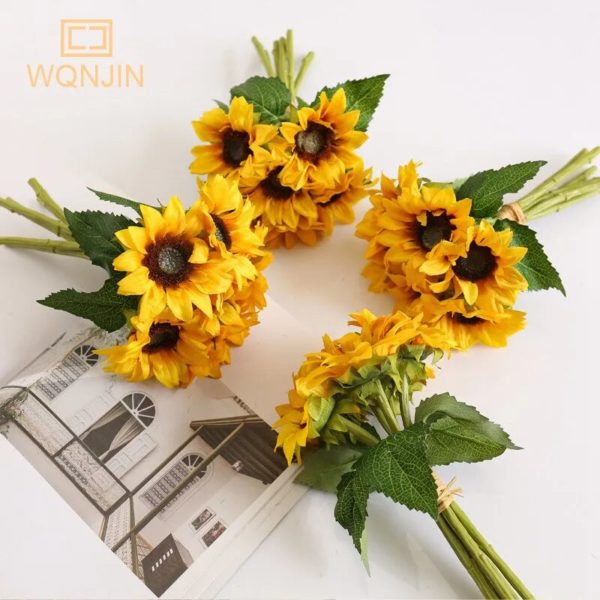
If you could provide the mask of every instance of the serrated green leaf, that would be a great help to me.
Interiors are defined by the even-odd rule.
[[[457,199],[471,198],[472,202],[471,216],[478,218],[495,217],[502,205],[503,197],[507,194],[519,191],[526,182],[536,175],[540,168],[545,165],[547,161],[530,161],[506,166],[496,170],[491,169],[477,173],[467,178],[457,191]]]
[[[112,272],[112,263],[115,257],[122,253],[123,249],[115,237],[115,232],[135,224],[132,220],[122,215],[118,215],[97,211],[87,211],[75,212],[65,209],[64,213],[71,232],[75,240],[92,263],[105,269],[110,273]]]
[[[264,123],[274,124],[278,124],[282,121],[291,101],[290,92],[283,82],[278,78],[274,77],[267,77],[255,76],[250,78],[243,83],[232,88],[231,91],[231,97],[242,96],[253,105],[255,112],[260,113],[260,121]]]
[[[456,462],[478,462],[491,459],[500,455],[507,449],[506,445],[498,442],[479,430],[479,424],[457,420],[448,416],[442,416],[429,425],[425,441],[428,460],[433,465],[446,465]]]
[[[43,300],[37,300],[40,304],[59,310],[65,311],[77,316],[88,319],[101,328],[109,332],[116,331],[126,324],[126,318],[124,311],[136,309],[139,298],[132,296],[122,296],[117,294],[117,281],[112,278],[108,278],[100,290],[93,292],[82,292],[72,289],[67,289],[51,294]]]
[[[104,201],[111,202],[118,205],[132,209],[139,213],[141,212],[140,209],[141,204],[133,200],[128,199],[112,194],[99,191],[93,189],[88,187],[88,190],[92,192],[100,199]]]
[[[542,245],[538,240],[535,232],[527,226],[505,219],[495,221],[494,227],[498,231],[509,229],[513,232],[512,246],[526,246],[528,250],[524,258],[515,266],[527,280],[529,290],[534,291],[554,288],[566,295],[565,289],[559,274],[548,258]]]
[[[415,423],[423,423],[428,427],[444,417],[449,417],[469,428],[477,434],[481,434],[494,443],[508,449],[521,449],[512,442],[509,435],[498,425],[491,421],[474,407],[465,403],[457,401],[456,398],[447,393],[434,395],[422,401],[415,410]]]
[[[306,452],[303,461],[303,469],[295,479],[297,483],[323,491],[334,493],[340,483],[342,476],[350,470],[356,461],[365,452],[363,448],[339,445],[327,448],[323,447],[311,452]]]
[[[332,87],[325,87],[318,92],[312,106],[318,105],[320,93],[324,91],[330,99],[340,87],[345,91],[347,103],[346,111],[359,110],[361,115],[354,129],[361,131],[366,131],[383,94],[385,82],[389,76],[387,73],[375,76],[357,80],[349,80]]]
[[[415,410],[415,423],[422,422],[427,423],[429,419],[439,413],[442,413],[449,416],[460,419],[475,422],[483,420],[487,420],[487,418],[480,414],[476,408],[461,402],[457,401],[455,397],[446,392],[433,395],[421,401]]]
[[[335,520],[349,532],[352,538],[354,545],[363,558],[365,555],[365,549],[362,544],[367,515],[367,505],[370,492],[369,486],[362,480],[360,476],[353,472],[349,472],[343,476],[337,490],[337,500],[334,512]]]
[[[352,470],[344,475],[338,487],[338,498],[335,511],[335,518],[351,535],[355,546],[364,557],[364,549],[361,542],[366,522],[368,496],[374,492],[378,492],[409,508],[429,514],[432,518],[437,519],[437,490],[425,450],[425,432],[423,426],[419,424],[391,435],[367,450],[354,464]]]

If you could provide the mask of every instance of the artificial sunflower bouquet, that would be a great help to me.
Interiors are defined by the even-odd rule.
[[[518,192],[526,182],[535,176],[546,161],[532,161],[481,172],[452,183],[439,183],[420,177],[415,162],[399,167],[397,180],[382,176],[379,190],[371,192],[372,205],[356,228],[356,235],[368,242],[364,275],[369,279],[371,291],[391,293],[396,302],[396,308],[412,315],[422,314],[425,322],[442,330],[459,350],[465,350],[478,343],[490,346],[505,346],[508,337],[525,327],[525,313],[513,308],[521,291],[555,289],[565,293],[560,276],[546,254],[534,231],[527,222],[558,211],[600,192],[600,178],[592,176],[597,168],[590,164],[600,152],[600,147],[582,150],[563,167],[518,200],[505,205],[505,194]]]
[[[289,463],[304,460],[304,468],[296,480],[308,486],[337,494],[335,518],[348,531],[367,568],[367,507],[369,496],[377,491],[410,509],[422,512],[431,517],[485,598],[533,598],[532,594],[508,565],[490,545],[455,501],[458,490],[452,480],[447,486],[431,468],[458,462],[479,462],[494,458],[516,447],[503,429],[479,413],[473,406],[460,402],[447,393],[434,395],[421,401],[413,411],[413,394],[423,389],[433,372],[432,367],[452,345],[444,331],[423,323],[421,316],[411,317],[399,311],[390,316],[378,317],[366,310],[352,315],[349,324],[357,328],[334,341],[325,335],[321,351],[308,354],[295,376],[288,402],[276,408],[281,418],[274,425],[278,430],[277,447],[281,447]]]
[[[115,203],[136,212],[136,219],[103,211],[72,211],[60,206],[34,178],[29,181],[40,203],[52,216],[30,209],[11,199],[0,199],[0,206],[22,215],[58,236],[61,240],[11,237],[0,238],[0,244],[82,258],[105,270],[108,276],[100,290],[88,292],[67,289],[51,294],[39,303],[88,319],[105,331],[112,332],[127,326],[129,331],[124,342],[112,347],[96,351],[106,357],[106,370],[119,374],[132,382],[154,378],[167,387],[187,386],[195,377],[221,377],[221,365],[229,364],[231,348],[242,344],[252,326],[258,323],[258,313],[265,305],[266,280],[262,272],[271,259],[264,247],[265,227],[253,225],[253,209],[234,183],[216,174],[200,184],[198,198],[187,211],[175,195],[164,207],[154,207],[114,195],[92,190],[102,200]]]
[[[265,244],[271,248],[291,248],[299,242],[313,247],[320,238],[330,235],[336,223],[350,224],[355,218],[353,206],[367,194],[372,182],[372,169],[366,167],[356,151],[367,139],[366,131],[381,98],[387,75],[378,75],[322,88],[310,103],[298,97],[298,91],[314,55],[311,51],[302,59],[296,73],[293,34],[290,29],[285,36],[275,41],[271,56],[255,37],[253,42],[268,76],[255,76],[232,88],[230,103],[217,102],[218,107],[204,113],[192,126],[201,143],[191,150],[194,158],[190,166],[191,173],[199,175],[220,174],[235,181],[254,208],[253,218],[267,229]]]

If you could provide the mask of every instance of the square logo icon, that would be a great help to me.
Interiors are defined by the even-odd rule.
[[[61,24],[61,57],[111,57],[113,54],[113,23],[112,19],[62,19]]]

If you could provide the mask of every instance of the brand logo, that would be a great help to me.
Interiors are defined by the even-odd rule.
[[[61,22],[61,57],[112,57],[113,53],[113,24],[112,20],[106,19],[63,19]]]
[[[107,61],[115,56],[115,27],[112,19],[62,19],[60,23],[60,57],[65,60],[59,63],[41,64],[27,64],[28,81],[32,87],[95,88],[131,88],[144,86],[144,64],[134,65],[127,63]],[[97,61],[79,60],[79,59],[101,59]]]

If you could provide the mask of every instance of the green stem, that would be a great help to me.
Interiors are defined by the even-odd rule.
[[[314,52],[310,52],[302,59],[297,77],[296,76],[294,87],[296,91],[300,88],[302,81],[303,81],[307,71],[315,56]]]
[[[385,431],[390,435],[396,432],[395,428],[391,424],[387,416],[384,412],[378,405],[372,407],[373,413]]]
[[[18,214],[33,222],[58,236],[70,241],[74,241],[69,228],[62,220],[54,219],[44,214],[24,206],[10,198],[0,198],[0,206],[8,210],[13,213]]]
[[[456,515],[470,535],[479,545],[498,568],[521,598],[528,599],[535,598],[532,594],[520,579],[498,554],[474,525],[458,504],[454,502],[452,506]]]
[[[577,172],[582,168],[593,161],[600,153],[600,145],[590,150],[585,148],[579,152],[569,161],[557,171],[517,201],[527,219],[538,218],[543,215],[559,210],[565,205],[560,202],[562,197],[556,195],[562,192],[574,193],[588,185],[591,180],[586,178],[595,171],[587,169],[582,173]],[[546,203],[550,201],[554,202],[551,210]]]
[[[462,543],[456,535],[446,520],[442,513],[439,517],[436,523],[452,549],[459,560],[463,565],[472,578],[484,597],[491,600],[497,598],[496,594],[486,578],[475,563]]]
[[[382,385],[380,380],[378,378],[376,382],[378,393],[377,399],[379,407],[383,413],[393,433],[401,430],[400,426],[394,413],[388,398]]]
[[[44,252],[79,257],[87,260],[87,258],[80,248],[78,244],[74,242],[35,238],[13,237],[0,237],[0,245],[24,249],[29,249]]]
[[[557,188],[557,190],[566,191],[566,190],[575,189],[582,183],[589,180],[592,176],[597,170],[597,166],[592,165]]]
[[[483,551],[479,544],[474,540],[458,518],[454,511],[454,502],[442,514],[454,532],[464,545],[472,558],[486,577],[499,598],[512,599],[516,597],[514,591],[507,581],[489,558]]]
[[[402,389],[400,395],[400,412],[402,421],[405,428],[410,427],[413,423],[410,408],[412,398],[412,394],[409,386],[409,382],[406,376],[403,376],[403,382]]]
[[[556,212],[590,197],[600,193],[600,178],[594,178],[585,183],[581,183],[576,187],[568,187],[563,191],[559,191],[545,195],[539,203],[537,203],[525,213],[528,220],[532,220]]]
[[[64,215],[64,211],[51,197],[48,193],[35,178],[30,178],[28,183],[35,193],[38,202],[50,212],[58,219],[62,221],[66,224],[66,220]]]
[[[260,41],[254,35],[251,40],[255,48],[264,67],[266,72],[269,77],[274,77],[276,76],[271,59],[268,53]]]
[[[287,81],[286,83],[290,92],[291,98],[291,105],[295,104],[296,99],[295,84],[295,77],[294,72],[295,68],[294,47],[293,31],[289,28],[286,33],[286,39],[285,44],[287,59]]]
[[[276,70],[278,78],[284,83],[287,84],[287,70],[285,45],[285,41],[282,37],[274,43],[274,50]]]
[[[338,415],[339,420],[344,424],[349,432],[354,435],[355,438],[363,443],[368,446],[374,446],[379,443],[379,439],[361,426],[350,419],[347,418],[342,415]]]

